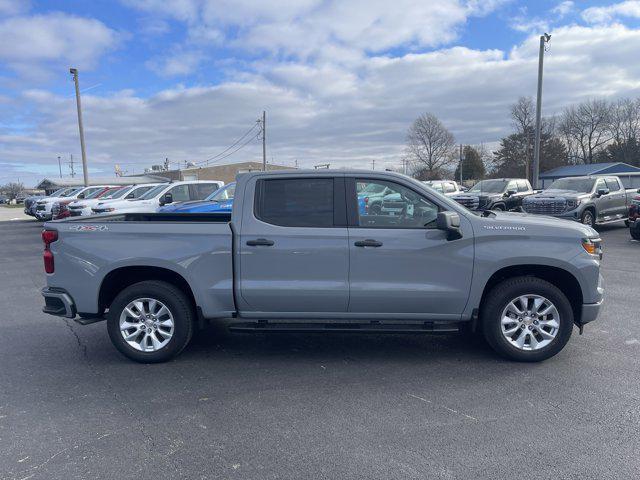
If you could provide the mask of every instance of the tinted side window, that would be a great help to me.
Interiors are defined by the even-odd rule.
[[[604,179],[601,178],[597,180],[595,190],[596,192],[601,189],[605,189],[608,188]]]
[[[191,186],[193,194],[192,195],[192,200],[201,200],[205,198],[218,189],[218,185],[214,183],[200,183],[198,184],[192,184]]]
[[[258,181],[256,194],[255,214],[258,219],[271,224],[290,227],[331,227],[335,224],[333,220],[334,204],[334,183],[332,178],[303,178],[301,179],[284,179],[262,180]]]
[[[172,188],[166,193],[171,193],[173,198],[173,202],[181,202],[190,200],[189,195],[189,186],[185,184],[179,185]]]
[[[510,181],[508,184],[506,191],[511,190],[518,190],[518,186],[516,181]]]
[[[607,178],[606,181],[607,188],[609,188],[610,192],[617,191],[621,188],[620,187],[616,179],[611,178]]]

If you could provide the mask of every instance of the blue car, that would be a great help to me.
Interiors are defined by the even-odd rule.
[[[214,192],[203,200],[176,203],[160,207],[158,213],[231,213],[232,209],[236,183],[234,182],[228,184]]]

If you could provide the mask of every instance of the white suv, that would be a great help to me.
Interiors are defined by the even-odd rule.
[[[160,206],[176,202],[180,202],[196,200],[202,200],[210,194],[225,185],[223,181],[212,180],[210,181],[182,181],[165,184],[161,184],[151,189],[137,199],[114,201],[107,204],[94,207],[94,213],[155,213]]]

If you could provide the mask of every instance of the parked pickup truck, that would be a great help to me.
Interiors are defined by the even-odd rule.
[[[248,332],[316,331],[331,332],[480,332],[497,352],[513,360],[540,361],[557,354],[570,338],[574,324],[581,328],[596,318],[603,302],[603,285],[600,273],[601,241],[596,231],[586,225],[519,213],[489,212],[477,216],[452,200],[406,176],[389,172],[341,171],[336,170],[251,172],[238,175],[232,213],[186,214],[158,213],[132,213],[46,222],[43,234],[47,287],[43,289],[45,312],[90,323],[106,318],[108,334],[117,349],[132,360],[157,363],[174,357],[188,344],[196,325],[210,319],[227,322],[230,330]],[[402,216],[359,213],[356,184],[367,190],[389,189],[411,203]]]
[[[477,183],[466,192],[453,196],[452,198],[472,211],[481,212],[487,210],[510,211],[517,211],[521,209],[522,203],[524,198],[534,193],[529,181],[525,179],[504,178],[502,179],[490,179],[481,181]]]
[[[591,226],[619,221],[628,219],[628,194],[619,178],[615,176],[585,176],[561,178],[555,181],[545,190],[537,194],[527,197],[523,202],[523,209],[526,213],[549,215],[576,221]]]

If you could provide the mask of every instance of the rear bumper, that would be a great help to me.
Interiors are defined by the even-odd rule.
[[[62,289],[55,289],[50,287],[46,287],[41,290],[41,292],[45,300],[45,305],[42,312],[57,316],[69,318],[74,318],[76,315],[76,309],[74,301],[68,293]]]
[[[591,304],[583,304],[582,306],[580,322],[581,325],[594,321],[598,316],[602,306],[603,300],[600,300],[599,302]]]

